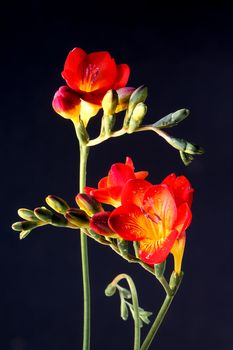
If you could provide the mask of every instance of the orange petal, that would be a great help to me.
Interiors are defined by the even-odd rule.
[[[124,239],[132,241],[138,241],[146,237],[146,228],[145,221],[148,220],[143,214],[139,207],[133,204],[121,206],[114,210],[111,214],[109,218],[109,225],[111,229]]]
[[[139,253],[141,260],[148,264],[154,265],[162,262],[166,259],[172,248],[177,237],[178,233],[175,229],[163,240],[157,241],[149,239],[141,240],[140,243],[140,248]]]
[[[177,209],[175,201],[170,191],[169,190],[167,185],[164,184],[152,186],[146,191],[143,202],[143,209],[152,217],[154,216],[161,219],[162,223],[166,230],[170,231],[173,227],[175,223],[177,216]]]
[[[140,172],[135,172],[135,175],[136,179],[144,179],[150,174],[146,171],[138,171]]]
[[[130,166],[120,163],[115,163],[117,164],[113,164],[109,172],[108,177],[108,187],[114,187],[118,186],[122,188],[124,188],[123,187],[129,179],[133,179],[135,178],[133,170]],[[113,198],[116,199],[115,196],[114,192],[113,194]],[[117,197],[118,199],[118,194]]]

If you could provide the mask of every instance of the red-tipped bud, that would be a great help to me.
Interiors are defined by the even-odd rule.
[[[127,109],[128,107],[129,100],[132,94],[135,90],[135,88],[131,87],[124,87],[117,90],[118,98],[118,104],[116,109],[115,112],[116,113],[120,112]]]
[[[91,196],[87,194],[83,193],[79,193],[76,197],[75,199],[78,206],[83,210],[90,216],[94,215],[95,213],[103,211],[102,205]]]
[[[114,232],[111,229],[108,224],[108,220],[111,213],[109,212],[102,212],[95,214],[90,220],[90,227],[94,232],[104,236],[108,236],[112,237],[116,236]]]
[[[74,119],[79,120],[80,109],[80,105],[81,101],[79,96],[78,93],[70,89],[69,87],[65,86],[61,86],[57,92],[55,94],[52,103],[52,105],[56,113],[67,119]]]

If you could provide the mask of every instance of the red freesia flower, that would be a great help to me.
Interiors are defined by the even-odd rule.
[[[121,199],[122,191],[125,185],[129,180],[136,179],[144,179],[148,176],[148,172],[144,171],[134,172],[134,166],[131,158],[127,157],[125,164],[121,163],[117,163],[112,165],[109,172],[107,176],[101,179],[98,184],[98,189],[87,187],[85,189],[85,193],[89,194],[95,198],[99,202],[108,204],[112,205],[116,207],[121,204]]]
[[[93,104],[101,106],[101,102],[104,96],[109,89],[118,89],[126,86],[130,72],[130,67],[126,64],[119,64],[118,66],[108,52],[95,52],[88,54],[80,48],[74,48],[68,55],[66,59],[62,76],[66,81],[67,85],[73,90],[77,92],[82,99]]]
[[[186,229],[189,225],[191,221],[191,212],[188,204],[184,202],[178,206],[177,205],[173,194],[170,190],[168,184],[152,185],[143,180],[131,180],[126,185],[122,193],[122,205],[114,210],[111,214],[108,221],[110,228],[125,240],[139,241],[140,247],[139,253],[141,260],[149,264],[157,264],[163,262],[171,251],[176,240],[183,235]],[[180,269],[175,272],[179,273]]]

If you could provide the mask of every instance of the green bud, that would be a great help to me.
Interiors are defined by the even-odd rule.
[[[116,91],[117,90],[110,89],[112,90],[108,90],[104,97],[102,101],[102,107],[104,111],[104,115],[109,116],[114,114],[118,104],[118,95]]]
[[[178,151],[180,152],[180,156],[185,166],[188,166],[192,161],[194,159],[193,156],[182,151]]]
[[[186,118],[187,118],[190,113],[191,112],[187,109],[181,109],[173,113],[168,114],[168,115],[162,118],[153,124],[154,127],[162,129],[164,128],[168,128],[176,126],[178,124]]]
[[[91,216],[98,212],[104,211],[102,205],[91,196],[87,194],[83,193],[79,193],[76,197],[75,200],[80,209],[84,210],[89,216]]]
[[[122,298],[121,297],[120,313],[122,319],[126,321],[128,318],[129,314],[127,305],[124,299]]]
[[[16,222],[12,225],[12,229],[15,231],[24,231],[31,230],[38,226],[39,226],[39,222],[29,221],[19,221],[21,222]]]
[[[164,274],[166,266],[166,259],[164,262],[157,264],[154,265],[154,270],[156,278],[158,278],[158,279],[162,277]]]
[[[25,220],[30,221],[38,221],[38,219],[35,215],[33,211],[28,209],[22,208],[18,210],[18,215]]]
[[[169,283],[169,287],[170,287],[172,291],[176,292],[176,291],[180,284],[182,280],[183,276],[184,275],[182,271],[178,275],[174,270],[171,275]]]
[[[61,214],[65,214],[65,213],[69,208],[69,206],[66,201],[61,198],[57,196],[51,195],[50,195],[46,197],[46,203],[53,209],[57,212]]]
[[[21,231],[19,235],[20,240],[24,239],[25,238],[30,234],[31,230],[27,230],[25,231]]]
[[[87,145],[85,144],[87,144],[89,140],[89,136],[87,131],[82,120],[78,121],[80,122],[74,124],[75,126],[76,133],[79,141],[80,143],[81,144]]]
[[[52,221],[53,213],[48,209],[44,207],[39,207],[34,210],[34,213],[37,218],[43,222],[47,223],[51,223]]]
[[[193,144],[183,139],[181,139],[169,136],[166,140],[169,144],[180,151],[182,151],[188,154],[202,154],[204,153],[204,149],[202,147],[195,144]]]
[[[110,283],[106,288],[105,291],[105,295],[109,297],[114,295],[116,291],[117,288],[115,287],[117,286]]]
[[[141,122],[142,124],[143,119],[147,112],[147,106],[142,102],[141,102],[137,104],[133,111],[130,119],[129,124],[127,131],[129,133],[133,133],[139,126],[140,128]]]
[[[75,208],[72,208],[68,209],[65,215],[65,218],[73,225],[79,228],[89,227],[89,217],[86,213],[86,212],[80,209]]]
[[[143,85],[139,87],[131,94],[129,101],[128,108],[124,121],[124,128],[127,129],[129,124],[130,119],[133,111],[137,104],[138,104],[141,102],[145,102],[146,99],[148,94],[148,90],[146,86]]]
[[[109,136],[111,135],[113,127],[114,127],[116,119],[116,116],[114,115],[104,115],[102,118],[101,133],[102,137],[104,135]]]

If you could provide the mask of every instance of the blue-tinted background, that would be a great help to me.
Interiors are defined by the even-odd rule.
[[[196,190],[193,207],[193,222],[189,230],[183,266],[185,275],[181,288],[151,349],[168,349],[171,345],[180,350],[212,349],[231,350],[233,346],[232,296],[233,292],[232,273],[232,138],[233,24],[231,7],[208,2],[204,5],[171,5],[167,2],[157,5],[145,0],[139,4],[132,2],[82,2],[78,1],[42,1],[6,2],[1,5],[1,165],[0,304],[0,350],[81,350],[82,326],[82,294],[79,243],[79,233],[51,227],[35,230],[25,241],[19,241],[16,233],[11,230],[10,224],[18,219],[16,212],[19,207],[35,208],[44,204],[44,198],[49,194],[59,195],[73,205],[77,189],[78,148],[72,124],[56,115],[51,106],[52,95],[64,83],[60,75],[68,51],[77,45],[88,51],[109,50],[118,63],[128,63],[132,71],[128,86],[146,84],[149,88],[147,121],[151,122],[180,108],[190,108],[193,114],[180,125],[170,131],[173,135],[186,138],[202,145],[206,150],[206,154],[196,158],[189,168],[184,168],[177,152],[153,133],[133,135],[111,140],[93,149],[90,155],[88,173],[88,184],[94,187],[113,162],[124,161],[126,155],[132,156],[137,170],[149,169],[149,180],[156,183],[172,172],[188,176]],[[146,309],[156,312],[163,299],[163,292],[155,279],[137,266],[129,265],[107,248],[90,240],[89,246],[93,317],[92,322],[92,349],[132,349],[133,324],[131,320],[124,322],[119,318],[119,297],[105,298],[104,289],[117,273],[126,272],[134,278],[139,294],[140,305]],[[94,122],[93,135],[98,127],[98,122]],[[148,327],[143,328],[143,336]]]

